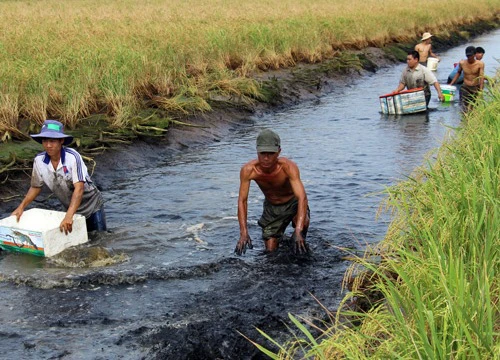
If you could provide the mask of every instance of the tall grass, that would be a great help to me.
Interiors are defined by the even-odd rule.
[[[388,189],[387,206],[394,211],[395,217],[383,242],[377,246],[383,260],[376,265],[367,258],[360,259],[353,269],[364,268],[344,302],[349,303],[354,297],[359,302],[369,293],[378,295],[368,312],[341,309],[337,315],[337,322],[323,330],[324,341],[311,341],[305,326],[297,327],[306,335],[299,341],[295,338],[275,353],[258,346],[272,358],[378,359],[500,359],[500,353],[500,144],[500,86],[492,83],[492,90],[487,94],[488,102],[481,101],[477,108],[465,117],[456,137],[439,149],[433,162],[419,168],[413,177]]]
[[[416,7],[404,0],[297,0],[282,0],[271,3],[265,0],[229,2],[221,0],[207,1],[197,0],[147,1],[117,0],[104,1],[90,0],[58,1],[54,0],[22,1],[0,1],[0,118],[3,128],[11,128],[25,118],[37,124],[49,117],[59,118],[72,128],[83,118],[95,112],[106,113],[115,127],[127,126],[133,116],[144,107],[158,107],[181,112],[205,111],[221,97],[227,100],[228,85],[232,97],[249,103],[259,94],[257,81],[250,85],[251,75],[258,71],[293,66],[298,62],[318,62],[331,57],[346,47],[360,48],[370,45],[381,46],[393,40],[417,40],[423,31],[444,32],[458,24],[468,24],[480,19],[496,19],[500,11],[497,0],[465,0],[445,1],[423,0]],[[216,84],[226,84],[224,90]]]

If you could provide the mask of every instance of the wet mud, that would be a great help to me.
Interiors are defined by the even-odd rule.
[[[94,359],[100,358],[147,359],[262,359],[266,358],[246,337],[275,351],[275,346],[258,333],[257,327],[277,341],[284,342],[292,335],[288,328],[293,328],[287,313],[303,317],[319,325],[328,320],[328,314],[323,307],[333,311],[341,296],[340,284],[345,270],[344,252],[312,231],[311,235],[316,238],[310,254],[295,256],[286,244],[273,254],[261,254],[252,262],[248,258],[230,257],[216,262],[182,268],[159,268],[122,272],[104,268],[78,276],[66,276],[45,278],[24,276],[3,278],[2,282],[26,286],[23,303],[27,307],[24,316],[33,333],[41,332],[46,335],[31,337],[19,332],[19,324],[12,330],[6,324],[0,333],[0,338],[17,340],[23,347],[15,353],[32,358]],[[75,331],[84,338],[86,349],[82,351],[79,342],[63,345],[50,338],[59,333],[65,338],[70,338]],[[134,304],[143,308],[130,317],[117,315],[122,307],[127,308],[122,302]],[[98,335],[89,333],[94,327],[108,334],[105,340]],[[199,287],[184,289],[183,282],[197,282]],[[115,335],[112,330],[113,326],[121,330]],[[89,350],[88,343],[95,343],[95,348]],[[155,303],[141,304],[144,299]],[[118,302],[110,305],[110,299]]]
[[[147,358],[154,359],[180,358],[187,359],[263,359],[267,358],[252,344],[245,337],[276,351],[276,347],[257,332],[257,328],[265,332],[275,340],[284,343],[294,333],[289,330],[294,328],[287,316],[288,312],[303,317],[319,325],[323,321],[328,320],[328,315],[322,307],[333,309],[339,298],[342,289],[331,284],[340,284],[343,274],[332,270],[334,264],[341,262],[341,252],[333,249],[324,249],[325,244],[316,248],[310,255],[296,256],[286,247],[273,254],[264,255],[260,262],[250,265],[236,259],[225,265],[217,276],[223,282],[216,280],[211,283],[214,291],[194,296],[179,313],[172,314],[170,322],[153,329],[142,329],[139,339],[142,346],[149,347]],[[197,319],[186,326],[177,326],[176,317],[181,319],[192,318]]]

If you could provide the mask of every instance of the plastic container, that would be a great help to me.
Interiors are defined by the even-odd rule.
[[[432,71],[437,71],[438,64],[439,60],[438,59],[433,57],[429,57],[427,60],[427,68]]]
[[[73,221],[72,232],[67,234],[60,231],[59,226],[65,215],[65,212],[54,211],[34,208],[24,212],[18,223],[15,216],[11,216],[0,220],[0,246],[2,249],[49,257],[55,255],[69,247],[81,244],[88,242],[88,237],[85,217],[81,215],[74,215]]]
[[[454,100],[457,88],[453,85],[440,85],[442,93],[444,97],[444,102],[450,102]]]
[[[423,88],[417,88],[396,93],[385,94],[379,97],[381,110],[382,114],[408,114],[426,111],[427,109]]]

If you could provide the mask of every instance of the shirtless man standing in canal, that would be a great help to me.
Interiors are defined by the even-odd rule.
[[[248,233],[247,222],[248,198],[251,180],[255,181],[265,196],[262,215],[258,223],[261,228],[266,251],[271,252],[277,249],[281,238],[291,221],[295,230],[292,238],[295,242],[294,253],[303,254],[308,252],[305,240],[310,220],[308,201],[298,167],[293,161],[283,157],[279,157],[281,151],[280,138],[276,133],[268,129],[263,129],[257,137],[257,152],[258,158],[250,161],[241,167],[240,176],[240,183],[238,203],[238,218],[240,229],[240,237],[234,252],[239,255],[244,254],[247,246],[253,248],[252,242]]]
[[[422,65],[427,66],[427,61],[429,57],[434,57],[440,61],[440,59],[432,50],[431,38],[434,36],[426,31],[423,35],[420,43],[416,45],[414,49],[419,52],[419,61]]]
[[[465,51],[467,60],[460,60],[458,70],[454,77],[450,83],[451,86],[457,81],[461,73],[464,72],[464,77],[463,84],[460,89],[460,99],[463,109],[467,111],[471,109],[473,106],[479,93],[483,90],[484,84],[484,64],[481,60],[477,60],[475,56],[476,52],[476,48],[473,46],[468,46]]]

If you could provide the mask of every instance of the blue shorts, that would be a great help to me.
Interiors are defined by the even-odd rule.
[[[105,231],[107,230],[105,213],[104,210],[104,206],[102,206],[99,210],[94,213],[88,218],[86,220],[87,232],[94,231]]]

